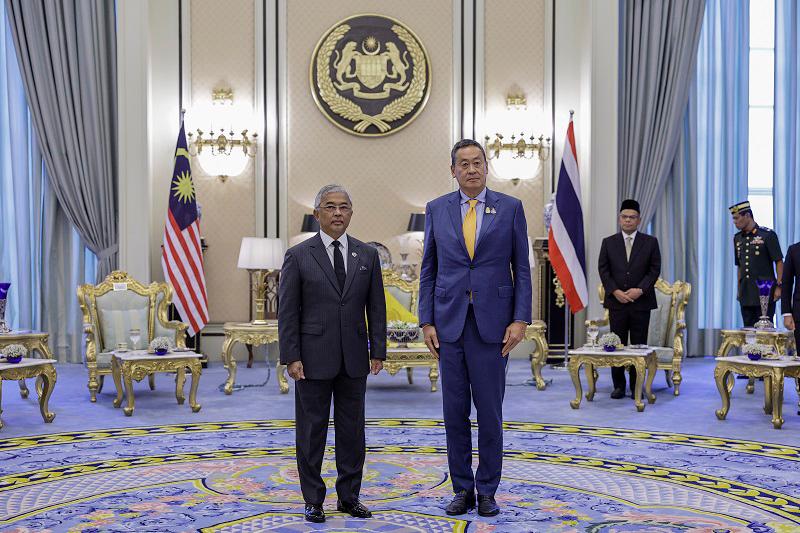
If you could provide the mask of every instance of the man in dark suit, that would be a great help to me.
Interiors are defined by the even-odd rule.
[[[325,515],[322,506],[326,493],[321,471],[329,421],[331,397],[334,403],[337,510],[361,518],[369,518],[372,514],[359,500],[365,454],[365,392],[367,374],[379,372],[386,357],[386,312],[380,263],[376,249],[346,234],[352,215],[352,205],[348,192],[338,184],[322,187],[316,198],[314,214],[320,225],[321,233],[287,250],[280,276],[278,318],[280,359],[295,382],[296,438],[297,460],[301,489],[305,503],[305,519],[312,522],[325,522]]]
[[[646,344],[651,310],[658,307],[654,287],[661,271],[661,259],[658,241],[655,237],[639,232],[638,227],[640,223],[640,208],[638,202],[629,199],[622,202],[619,218],[620,232],[606,238],[602,242],[598,263],[599,274],[605,290],[604,307],[609,310],[610,328],[612,332],[616,333],[624,344]],[[624,398],[626,388],[624,367],[612,367],[612,377],[614,389],[610,396],[615,399]],[[630,388],[632,394],[636,379],[635,369],[630,367]]]
[[[419,316],[428,349],[439,359],[442,381],[443,412],[446,432],[449,470],[455,496],[446,509],[448,515],[462,515],[475,506],[475,493],[477,489],[478,511],[481,516],[494,516],[500,512],[494,497],[501,478],[503,450],[502,407],[505,385],[506,356],[524,337],[525,330],[531,319],[532,295],[525,214],[519,199],[486,189],[487,164],[483,148],[475,141],[467,139],[457,142],[451,152],[451,172],[460,189],[429,202],[426,208],[424,249],[420,277]],[[477,409],[479,464],[476,473],[472,469],[473,452],[470,419],[472,401]]]
[[[800,349],[800,329],[797,328],[797,324],[800,323],[800,242],[791,245],[788,249],[784,262],[782,276],[782,294],[781,305],[785,327],[794,332],[795,342],[796,348]]]

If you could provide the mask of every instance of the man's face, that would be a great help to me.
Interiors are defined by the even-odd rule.
[[[352,206],[347,195],[341,192],[333,192],[327,194],[322,198],[319,208],[314,210],[314,215],[320,225],[321,230],[332,237],[337,238],[343,234],[349,225],[353,213]]]
[[[476,146],[468,146],[457,150],[455,159],[455,165],[451,167],[452,176],[457,180],[461,189],[466,193],[471,193],[478,194],[485,187],[488,170],[487,164],[481,150]]]
[[[624,209],[619,214],[619,224],[623,232],[630,234],[637,230],[640,223],[640,215],[636,210],[630,209]]]
[[[736,228],[741,231],[746,229],[752,217],[748,214],[738,213],[732,214],[732,219]]]

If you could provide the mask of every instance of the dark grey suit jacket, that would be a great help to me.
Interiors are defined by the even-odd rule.
[[[599,275],[605,290],[604,307],[608,309],[620,309],[624,307],[639,310],[651,310],[657,308],[657,302],[654,287],[660,275],[661,267],[661,258],[658,240],[654,237],[638,231],[633,243],[630,260],[626,258],[625,243],[621,231],[602,240],[598,264]],[[632,288],[640,288],[643,292],[641,297],[630,303],[622,304],[613,296],[613,292],[618,289],[625,291]]]
[[[280,277],[278,315],[280,362],[285,365],[302,360],[305,377],[309,379],[333,379],[339,372],[343,363],[348,377],[365,377],[370,371],[370,358],[386,360],[386,308],[380,263],[376,249],[348,235],[347,274],[344,289],[340,291],[332,265],[319,234],[309,239],[289,249],[286,253]]]

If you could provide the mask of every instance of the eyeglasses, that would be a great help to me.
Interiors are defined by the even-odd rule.
[[[349,214],[352,210],[351,206],[345,205],[340,206],[332,205],[324,205],[319,208],[324,210],[330,214],[334,214],[337,210],[343,214]]]
[[[637,215],[620,215],[620,219],[623,220],[628,220],[633,221],[638,219],[640,217]]]

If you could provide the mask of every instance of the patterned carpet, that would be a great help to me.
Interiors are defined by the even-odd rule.
[[[463,517],[447,517],[441,510],[451,496],[442,423],[438,420],[377,419],[368,421],[367,436],[368,449],[362,496],[375,513],[373,520],[357,520],[335,512],[333,449],[326,457],[324,468],[330,491],[325,506],[329,516],[327,523],[313,526],[303,521],[293,446],[293,422],[288,420],[243,421],[127,428],[0,439],[0,531],[28,532],[161,531],[184,532],[284,531],[465,532],[619,532],[626,531],[781,532],[800,531],[800,448],[712,437],[583,426],[507,422],[503,480],[497,497],[504,511],[496,518],[482,519],[473,512]]]

